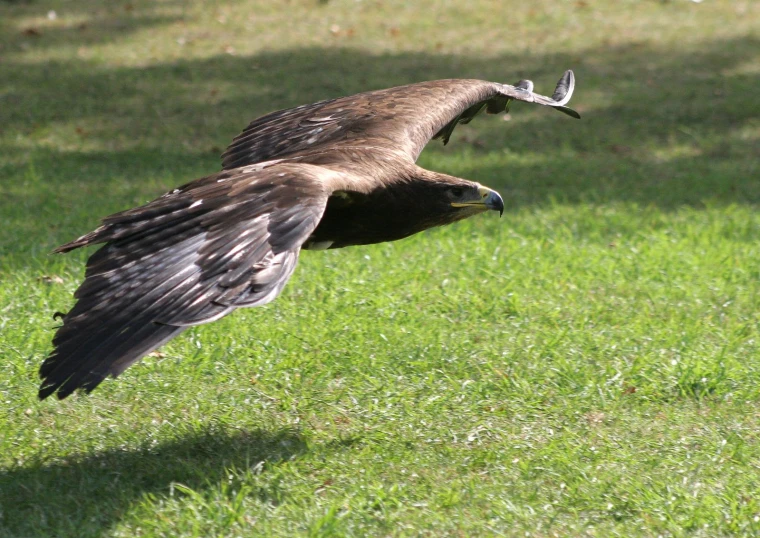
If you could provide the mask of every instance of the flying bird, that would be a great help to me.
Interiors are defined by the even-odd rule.
[[[514,100],[549,106],[578,119],[579,114],[566,106],[574,89],[574,74],[569,70],[561,77],[551,98],[534,93],[532,81],[523,80],[514,85],[463,79],[437,80],[364,93],[273,112],[251,122],[223,153],[223,171],[185,184],[144,205],[106,217],[99,228],[56,249],[56,253],[105,242],[87,261],[85,279],[75,293],[76,303],[66,315],[53,340],[54,349],[40,367],[40,399],[55,393],[61,400],[77,389],[92,392],[108,375],[115,377],[136,361],[192,326],[215,321],[238,308],[264,305],[277,297],[294,271],[300,251],[363,245],[401,239],[432,227],[448,224],[491,209],[503,213],[504,205],[500,194],[475,182],[423,169],[414,163],[430,139],[440,139],[446,144],[457,124],[470,122],[482,109],[491,114],[507,111]]]

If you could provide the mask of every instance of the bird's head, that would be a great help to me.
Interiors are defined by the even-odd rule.
[[[409,199],[414,200],[414,206],[409,208],[409,217],[414,224],[414,233],[431,227],[449,224],[491,210],[495,210],[503,214],[504,206],[502,198],[497,192],[481,185],[479,183],[441,174],[436,174],[435,181],[417,182],[414,189],[420,189]]]
[[[468,216],[489,210],[497,210],[502,216],[504,208],[503,200],[498,192],[477,183],[466,182],[468,184],[448,186],[444,191],[450,207],[460,213],[464,212]]]
[[[434,189],[435,193],[431,201],[435,211],[446,223],[453,222],[490,210],[495,210],[502,214],[504,209],[504,203],[499,193],[478,183],[456,178],[449,180],[436,182]]]

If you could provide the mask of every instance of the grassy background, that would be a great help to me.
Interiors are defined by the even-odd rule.
[[[760,348],[760,99],[760,4],[749,1],[539,1],[407,2],[399,0],[182,2],[157,0],[0,2],[0,536],[417,536],[655,536],[760,535]],[[276,302],[188,332],[88,397],[38,403],[36,369],[50,349],[54,311],[68,309],[88,252],[52,257],[50,249],[95,227],[101,216],[141,203],[177,185],[219,169],[219,152],[250,119],[268,111],[353,92],[436,78],[473,77],[508,82],[530,77],[546,93],[565,68],[574,68],[579,83],[573,104],[585,117],[576,122],[546,109],[516,104],[509,118],[487,117],[457,129],[449,146],[430,145],[419,164],[479,181],[501,191],[509,208],[502,220],[485,216],[396,243],[303,255],[293,280]]]

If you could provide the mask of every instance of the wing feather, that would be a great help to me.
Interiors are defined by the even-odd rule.
[[[455,79],[433,81],[362,93],[352,96],[328,100],[271,113],[254,120],[230,145],[222,156],[223,168],[228,169],[264,162],[271,159],[298,156],[305,162],[304,156],[325,151],[341,145],[383,147],[395,150],[401,148],[414,162],[431,138],[440,138],[446,144],[457,124],[470,122],[483,108],[489,113],[505,112],[512,101],[519,100],[552,107],[575,118],[581,117],[567,106],[574,89],[574,74],[569,70],[564,73],[551,97],[534,93],[532,81],[520,81],[515,86],[477,80]]]
[[[100,228],[58,249],[60,252],[95,243],[106,243],[88,261],[85,280],[75,294],[77,301],[53,339],[54,350],[41,366],[41,399],[55,393],[62,399],[78,388],[91,392],[107,375],[117,376],[131,364],[191,326],[216,320],[238,307],[262,305],[277,297],[295,268],[300,248],[319,222],[329,196],[324,180],[332,173],[315,166],[283,163],[272,167],[228,171],[182,187],[146,205],[108,217]]]

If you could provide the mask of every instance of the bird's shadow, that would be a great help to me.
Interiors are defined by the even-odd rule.
[[[294,431],[214,431],[206,429],[181,436],[173,440],[134,449],[113,449],[63,461],[28,463],[0,470],[0,535],[21,536],[100,536],[120,520],[127,511],[147,495],[157,497],[173,495],[176,483],[201,492],[222,479],[225,474],[235,470],[254,468],[260,470],[295,457],[306,451],[306,442]],[[284,492],[263,490],[257,492],[263,502],[275,502],[283,498]]]

